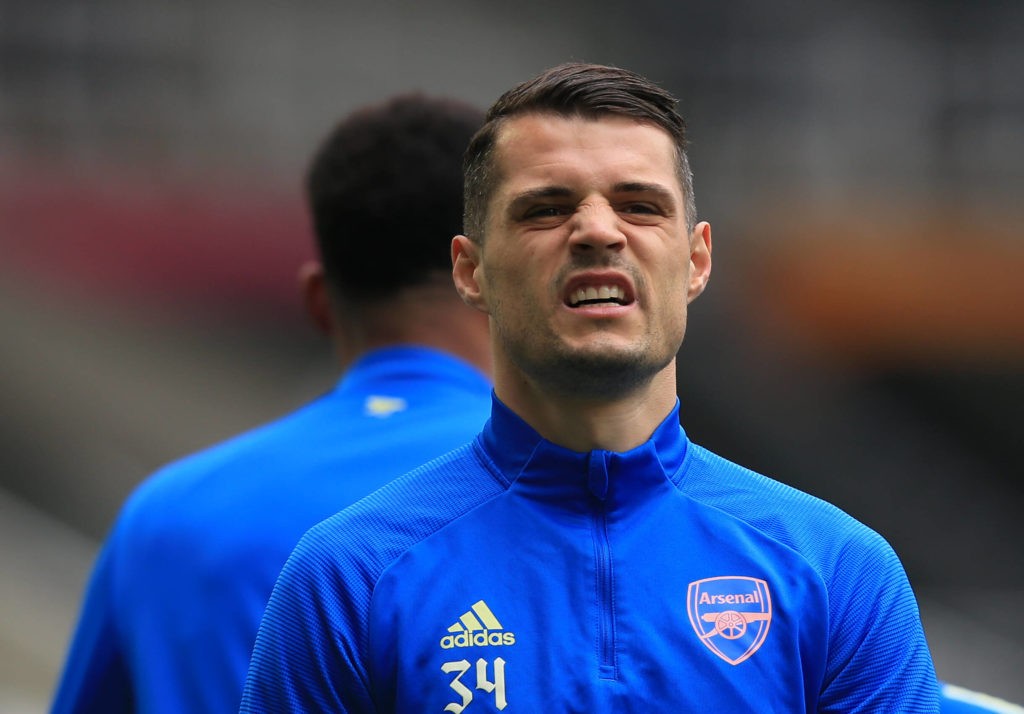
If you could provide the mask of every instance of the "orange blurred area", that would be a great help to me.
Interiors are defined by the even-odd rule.
[[[878,367],[923,365],[934,366],[1010,367],[1024,362],[1024,216],[1003,213],[978,216],[946,207],[934,210],[878,208],[869,210],[779,214],[756,222],[750,255],[744,266],[745,284],[756,302],[780,317],[840,361]]]

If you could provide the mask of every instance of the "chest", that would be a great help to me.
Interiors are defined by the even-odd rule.
[[[382,580],[374,596],[369,634],[374,694],[387,710],[467,713],[504,711],[617,712],[760,711],[798,712],[812,709],[824,668],[827,638],[827,600],[818,579],[794,553],[733,525],[699,517],[670,505],[621,519],[598,508],[557,515],[526,509],[495,513],[444,532],[411,553]]]

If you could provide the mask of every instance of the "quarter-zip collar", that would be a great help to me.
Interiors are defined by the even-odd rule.
[[[524,491],[527,495],[545,500],[556,500],[569,504],[599,500],[609,510],[618,509],[652,492],[668,480],[675,481],[687,455],[688,439],[679,422],[679,400],[645,443],[625,452],[616,452],[597,449],[587,452],[575,452],[547,440],[492,394],[492,414],[480,437],[480,443],[490,459],[513,484],[515,489]]]

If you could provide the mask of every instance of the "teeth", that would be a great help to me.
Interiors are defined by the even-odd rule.
[[[613,286],[603,285],[598,287],[592,286],[578,288],[573,294],[570,299],[570,303],[575,306],[584,301],[608,301],[612,300],[617,301],[624,297],[622,292],[618,286]]]

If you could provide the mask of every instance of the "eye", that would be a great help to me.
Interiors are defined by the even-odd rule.
[[[568,207],[551,205],[534,206],[523,213],[523,219],[540,219],[557,217],[566,215],[569,211]]]
[[[571,210],[568,206],[556,206],[549,204],[542,206],[536,206],[526,209],[522,215],[522,220],[535,221],[546,223],[560,220],[569,214]]]
[[[661,212],[654,205],[646,203],[631,203],[620,208],[621,212],[633,214],[656,215]]]
[[[667,214],[661,206],[655,203],[642,201],[635,201],[622,204],[617,208],[617,212],[622,216],[623,220],[636,225],[655,225],[661,222]]]

